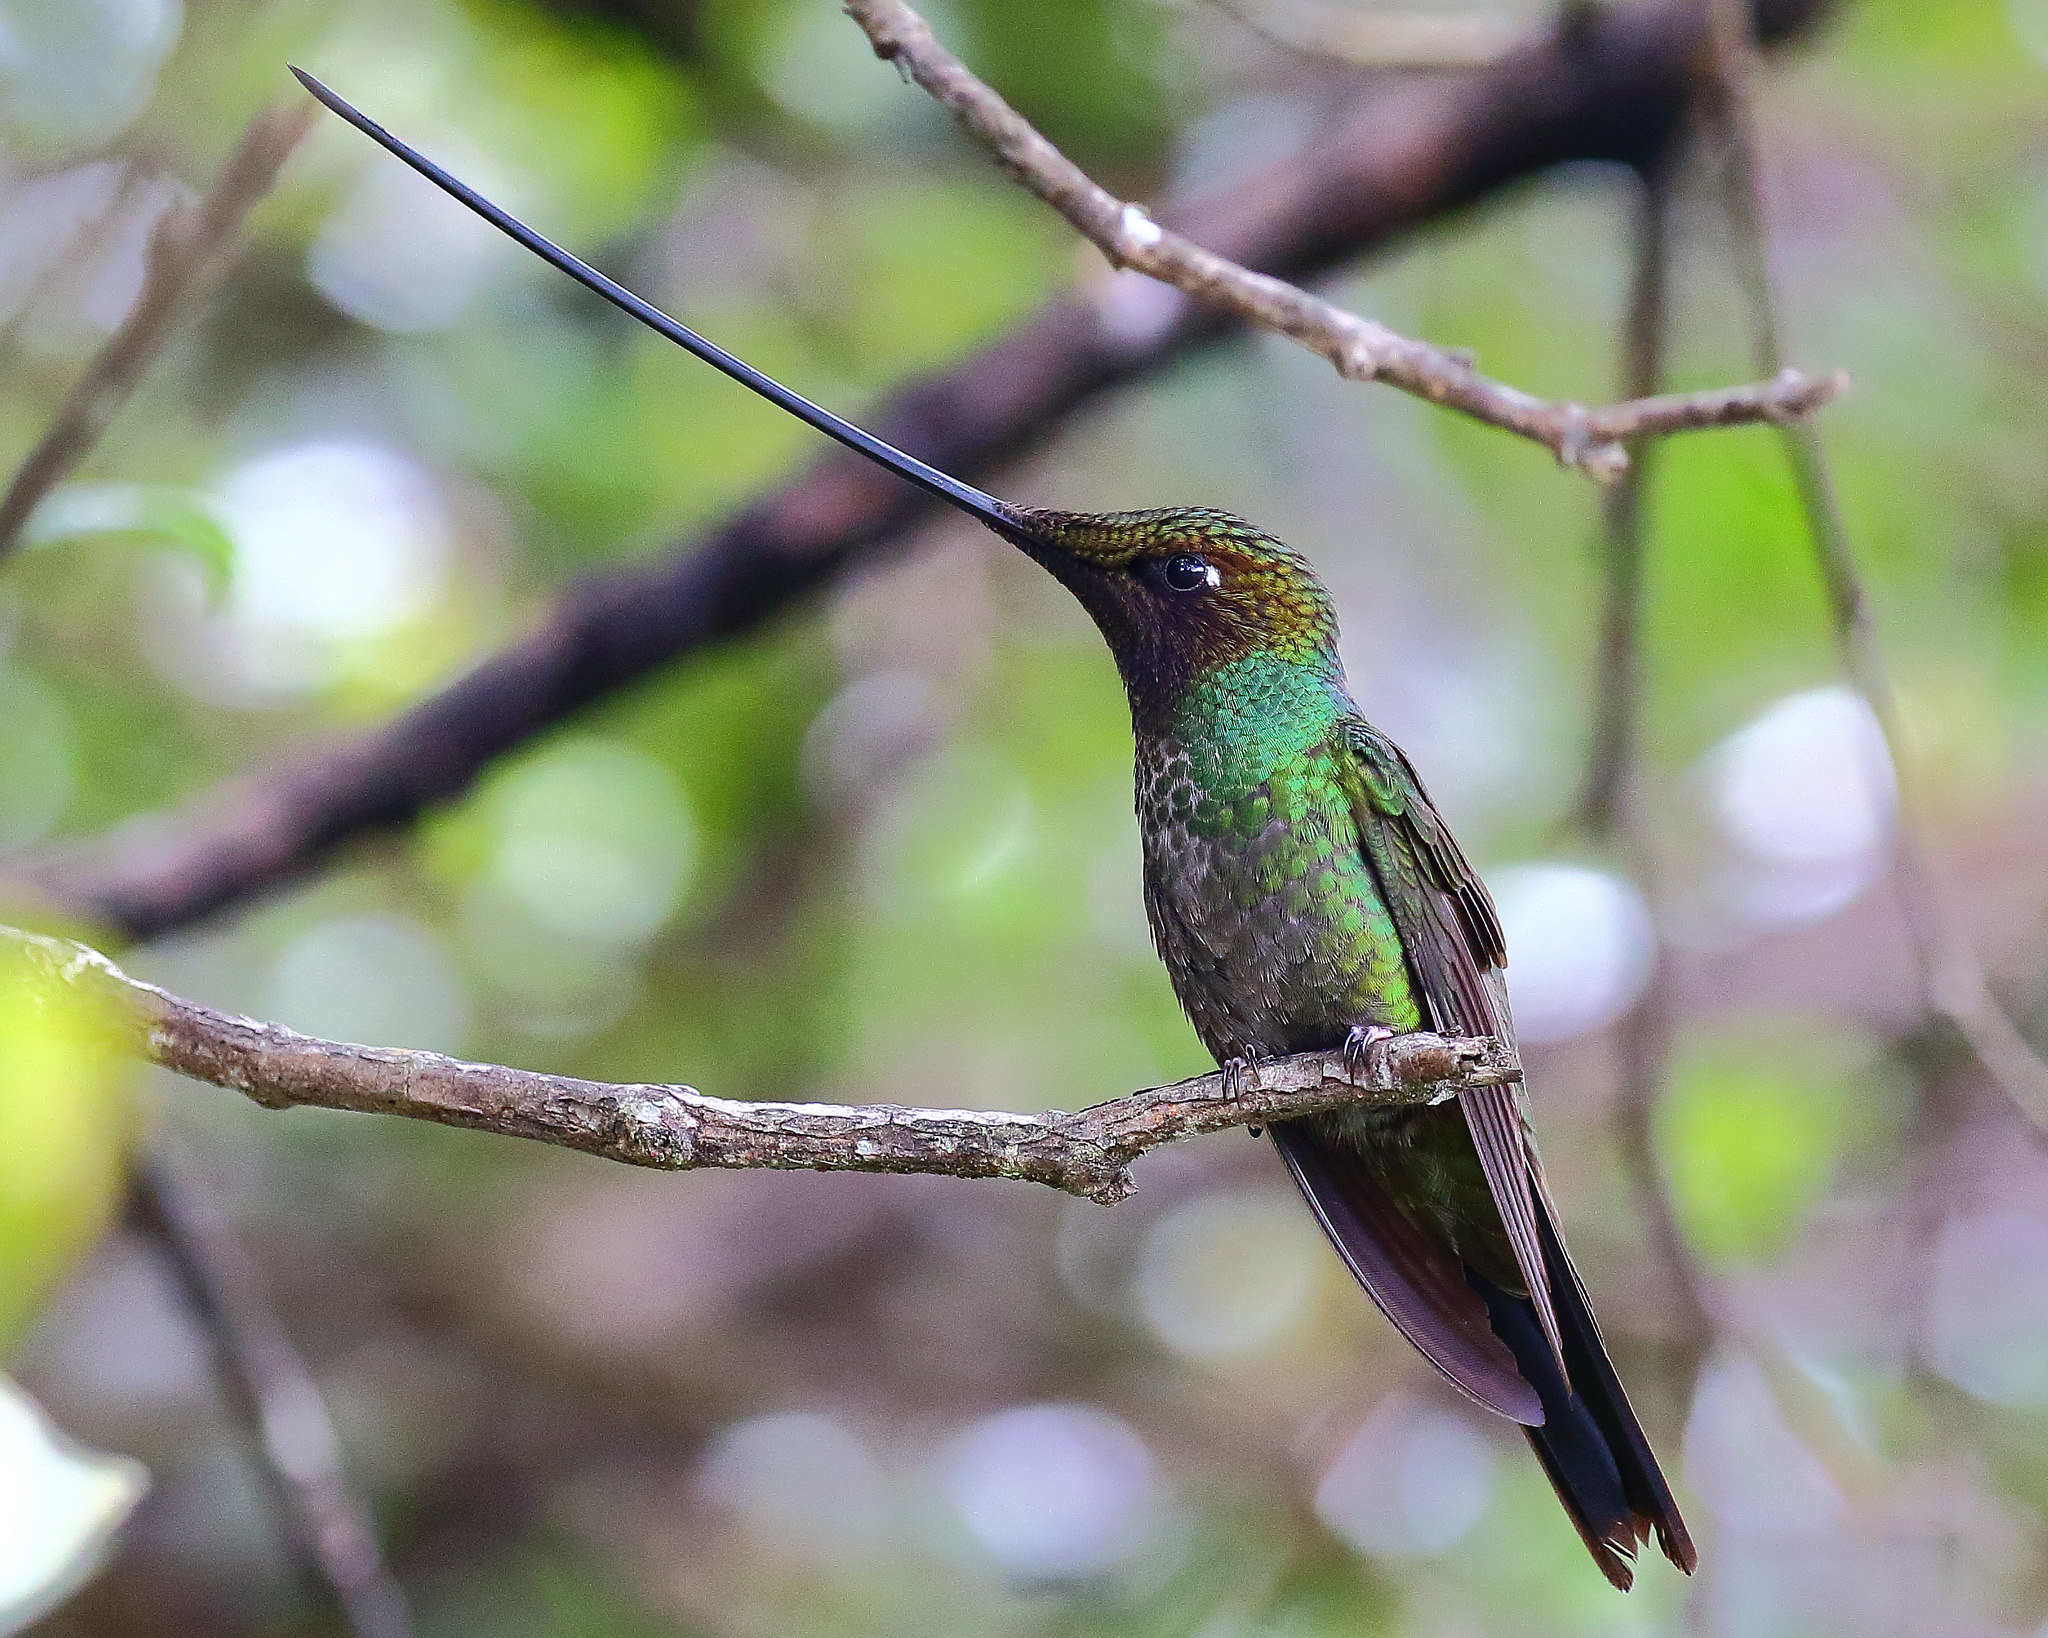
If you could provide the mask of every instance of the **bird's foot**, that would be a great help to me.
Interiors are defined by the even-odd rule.
[[[1369,1069],[1371,1049],[1380,1042],[1393,1038],[1395,1031],[1376,1024],[1355,1025],[1348,1031],[1343,1048],[1343,1060],[1348,1075],[1357,1083],[1363,1085]]]

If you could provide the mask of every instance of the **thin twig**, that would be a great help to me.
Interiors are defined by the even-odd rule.
[[[1592,738],[1577,819],[1587,834],[1597,840],[1610,836],[1619,824],[1635,767],[1641,710],[1644,576],[1644,506],[1656,449],[1655,440],[1638,440],[1629,446],[1630,467],[1602,497],[1603,586]],[[1620,389],[1626,399],[1654,396],[1662,385],[1668,313],[1670,158],[1662,155],[1640,169],[1632,228],[1634,252],[1629,302],[1623,329]]]
[[[1508,20],[1486,13],[1367,10],[1309,0],[1212,0],[1220,8],[1260,36],[1298,54],[1363,67],[1399,70],[1433,70],[1471,68],[1495,61],[1518,42],[1524,31]]]
[[[1606,495],[1603,511],[1604,581],[1599,670],[1596,681],[1594,742],[1578,817],[1589,839],[1618,843],[1639,886],[1655,912],[1660,898],[1638,790],[1643,684],[1641,659],[1647,493],[1655,445],[1633,448],[1631,467]],[[1614,1042],[1618,1088],[1611,1120],[1616,1149],[1654,1253],[1678,1308],[1679,1342],[1688,1381],[1713,1334],[1714,1288],[1686,1245],[1654,1143],[1654,1116],[1668,1073],[1674,1010],[1671,952],[1660,944],[1647,986],[1616,1027]],[[1632,226],[1633,264],[1620,367],[1621,390],[1630,397],[1654,394],[1662,383],[1668,346],[1672,152],[1642,167]]]
[[[1980,961],[1954,924],[1939,887],[1919,817],[1917,786],[1902,720],[1823,443],[1811,423],[1783,422],[1778,429],[1821,578],[1844,671],[1881,726],[1899,791],[1893,848],[1896,891],[1924,1001],[1931,1011],[1952,1021],[1988,1073],[2035,1124],[2048,1129],[2048,1066],[1993,997]],[[1751,18],[1744,0],[1709,0],[1716,120],[1722,137],[1724,200],[1733,234],[1735,255],[1750,314],[1753,353],[1759,369],[1774,372],[1783,366],[1782,334],[1758,183],[1751,70],[1756,51]]]
[[[1087,176],[939,43],[924,19],[901,0],[846,0],[846,11],[866,33],[879,57],[891,61],[946,108],[966,132],[988,147],[1015,179],[1055,209],[1118,268],[1133,268],[1200,301],[1224,307],[1256,324],[1286,335],[1330,361],[1347,380],[1378,380],[1543,445],[1561,463],[1611,483],[1627,467],[1626,443],[1637,438],[1762,421],[1786,422],[1808,415],[1846,389],[1846,376],[1811,377],[1796,371],[1773,371],[1770,381],[1697,393],[1636,400],[1597,409],[1538,397],[1481,375],[1467,358],[1403,336],[1273,277],[1235,263],[1154,222],[1139,206],[1118,199]]]
[[[18,467],[0,503],[0,558],[13,549],[27,520],[41,500],[88,456],[169,338],[177,315],[209,290],[230,264],[240,229],[318,113],[296,98],[266,106],[250,119],[210,192],[197,205],[175,204],[161,218],[150,236],[148,273],[136,302],[76,383],[37,444]]]
[[[207,1339],[222,1392],[249,1439],[305,1578],[334,1597],[354,1638],[412,1638],[405,1597],[383,1561],[370,1515],[347,1482],[335,1428],[313,1377],[266,1301],[257,1271],[231,1231],[160,1149],[130,1173],[129,1217],[158,1247]]]
[[[239,1091],[270,1109],[300,1106],[389,1114],[550,1143],[645,1167],[883,1171],[1024,1179],[1109,1204],[1131,1192],[1128,1164],[1142,1152],[1179,1137],[1300,1116],[1354,1102],[1432,1104],[1468,1088],[1517,1080],[1521,1072],[1513,1051],[1493,1041],[1413,1033],[1380,1041],[1354,1071],[1340,1050],[1268,1060],[1234,1077],[1218,1072],[1131,1094],[1075,1113],[1018,1114],[897,1107],[731,1101],[679,1085],[610,1085],[409,1051],[326,1043],[271,1024],[219,1013],[128,977],[102,954],[78,944],[0,927],[0,951],[23,961],[40,982],[85,992],[110,1009],[137,1055],[190,1078]]]
[[[1660,945],[1648,985],[1615,1029],[1618,1094],[1610,1119],[1618,1157],[1677,1311],[1677,1380],[1689,1385],[1716,1342],[1743,1350],[1760,1368],[1788,1424],[1850,1500],[1861,1507],[1894,1505],[1895,1489],[1883,1463],[1845,1422],[1838,1407],[1731,1288],[1708,1272],[1686,1241],[1655,1141],[1655,1113],[1669,1076],[1676,1010],[1675,952]],[[1650,462],[1634,463],[1605,508],[1606,580],[1595,740],[1579,816],[1590,838],[1616,842],[1654,911],[1660,900],[1654,851],[1644,820],[1639,775],[1643,682],[1641,658],[1646,517],[1644,505]],[[1662,380],[1669,316],[1671,172],[1680,151],[1674,146],[1642,170],[1630,307],[1625,326],[1623,390],[1633,395],[1654,392]]]

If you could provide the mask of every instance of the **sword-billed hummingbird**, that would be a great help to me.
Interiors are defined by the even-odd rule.
[[[1107,639],[1126,689],[1133,721],[1146,905],[1156,945],[1197,1034],[1222,1065],[1242,1067],[1266,1056],[1365,1046],[1380,1033],[1428,1029],[1514,1041],[1495,908],[1400,750],[1365,721],[1346,688],[1331,597],[1302,556],[1234,515],[1194,507],[1092,515],[1012,506],[912,457],[754,370],[510,216],[297,69],[314,97],[491,223],[607,300],[812,426],[965,512],[1042,564],[1077,597]],[[1463,1091],[1454,1106],[1354,1107],[1272,1125],[1270,1134],[1331,1241],[1374,1302],[1439,1372],[1481,1405],[1520,1424],[1594,1559],[1617,1588],[1631,1585],[1634,1554],[1653,1534],[1670,1560],[1690,1573],[1696,1551],[1607,1354],[1559,1228],[1518,1085]]]

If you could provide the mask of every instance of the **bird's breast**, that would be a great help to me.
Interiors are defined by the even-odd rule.
[[[1139,748],[1138,813],[1144,844],[1147,910],[1155,940],[1181,1001],[1204,1042],[1221,1060],[1251,1049],[1276,1054],[1337,1045],[1352,1025],[1369,1022],[1406,1030],[1419,1022],[1399,937],[1365,856],[1338,759],[1326,746],[1278,756],[1248,780],[1202,746],[1163,738]]]

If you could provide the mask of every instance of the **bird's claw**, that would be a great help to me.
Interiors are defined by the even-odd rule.
[[[1354,1025],[1348,1032],[1343,1047],[1343,1059],[1346,1070],[1351,1079],[1362,1085],[1370,1067],[1370,1056],[1372,1048],[1381,1042],[1393,1038],[1395,1031],[1376,1024]]]
[[[1242,1095],[1264,1054],[1255,1049],[1249,1048],[1226,1060],[1221,1067],[1223,1097],[1233,1100]]]

